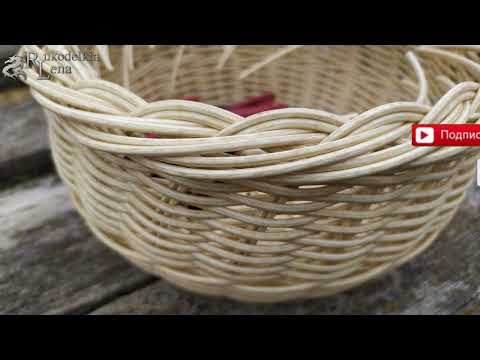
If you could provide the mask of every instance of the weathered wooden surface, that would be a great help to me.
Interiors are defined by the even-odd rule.
[[[459,313],[463,315],[480,315],[480,290],[477,290],[477,291],[473,296],[471,300],[461,309]]]
[[[50,314],[83,313],[90,311],[118,296],[150,283],[154,279],[135,268],[94,239],[82,220],[74,210],[64,186],[53,176],[23,185],[0,196],[0,273],[0,314]]]
[[[68,192],[66,187],[62,185],[57,177],[50,176],[29,182],[13,189],[0,193],[0,229],[2,229],[0,236],[0,252],[17,245],[23,234],[34,231],[48,222],[73,210],[73,205],[69,198]]]
[[[41,175],[53,171],[48,146],[46,125],[40,108],[29,98],[14,90],[0,91],[0,314],[60,314],[81,313],[104,314],[480,314],[480,224],[478,217],[480,206],[480,188],[472,186],[455,219],[428,251],[389,275],[346,293],[329,298],[270,305],[246,304],[220,299],[214,299],[187,293],[137,270],[94,238],[74,209],[65,186],[53,175]],[[23,182],[12,189],[19,180]]]
[[[49,151],[47,136],[47,126],[43,112],[39,106],[29,96],[23,99],[17,99],[17,103],[5,105],[0,105],[0,183],[10,181],[14,178],[21,176],[29,176],[42,174],[52,169],[52,163]]]

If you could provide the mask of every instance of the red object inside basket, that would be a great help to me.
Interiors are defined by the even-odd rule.
[[[272,92],[268,92],[261,95],[257,96],[250,97],[244,101],[221,107],[224,109],[232,112],[243,117],[247,117],[261,112],[278,109],[287,108],[288,105],[280,103],[275,103],[275,96]],[[184,97],[183,100],[196,101],[200,101],[200,98],[197,96],[190,96],[188,97]],[[157,135],[153,133],[147,133],[146,136],[148,138],[157,138]]]

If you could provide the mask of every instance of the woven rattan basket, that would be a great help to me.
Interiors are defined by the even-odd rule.
[[[49,80],[38,80],[39,67],[24,69],[33,95],[47,113],[53,157],[60,176],[68,186],[79,211],[99,239],[139,267],[190,291],[250,301],[269,302],[330,295],[356,286],[406,262],[425,250],[452,218],[473,176],[477,154],[472,148],[413,147],[410,141],[412,123],[478,123],[480,118],[479,46],[100,46],[24,46],[19,55],[95,52],[101,61],[93,62],[52,59],[41,70],[52,75]],[[269,90],[291,108],[264,112],[244,118],[219,107]],[[203,102],[172,100],[189,96],[199,96]],[[60,67],[71,66],[72,73],[58,73]]]

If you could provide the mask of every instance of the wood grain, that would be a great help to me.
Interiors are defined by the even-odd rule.
[[[15,104],[0,106],[0,183],[12,181],[15,177],[40,175],[53,169],[48,143],[47,126],[43,112],[30,96]]]
[[[63,185],[52,176],[12,190],[0,197],[0,227],[2,231],[0,235],[0,284],[0,314],[74,314],[88,312],[117,297],[150,283],[152,278],[132,266],[111,251],[94,238],[72,206]]]
[[[69,198],[68,191],[66,187],[62,185],[57,177],[50,176],[32,181],[4,192],[0,194],[0,227],[2,230],[0,234],[0,251],[6,250],[16,245],[21,238],[23,233],[33,232],[37,229],[55,218],[73,210],[73,205]]]

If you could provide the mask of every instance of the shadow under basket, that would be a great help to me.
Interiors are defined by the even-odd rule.
[[[477,153],[471,148],[413,147],[410,140],[412,123],[479,123],[479,51],[477,46],[155,46],[80,47],[58,46],[24,46],[20,52],[53,53],[96,50],[102,63],[63,61],[72,65],[72,74],[52,73],[50,80],[38,80],[36,69],[28,69],[26,82],[47,114],[52,151],[58,173],[69,188],[77,208],[99,240],[141,268],[179,286],[198,293],[256,302],[271,302],[330,295],[357,286],[396,267],[423,252],[451,220],[473,178]],[[268,91],[274,93],[280,102],[288,104],[290,108],[264,112],[245,118],[218,107]],[[205,102],[173,100],[196,95]]]

